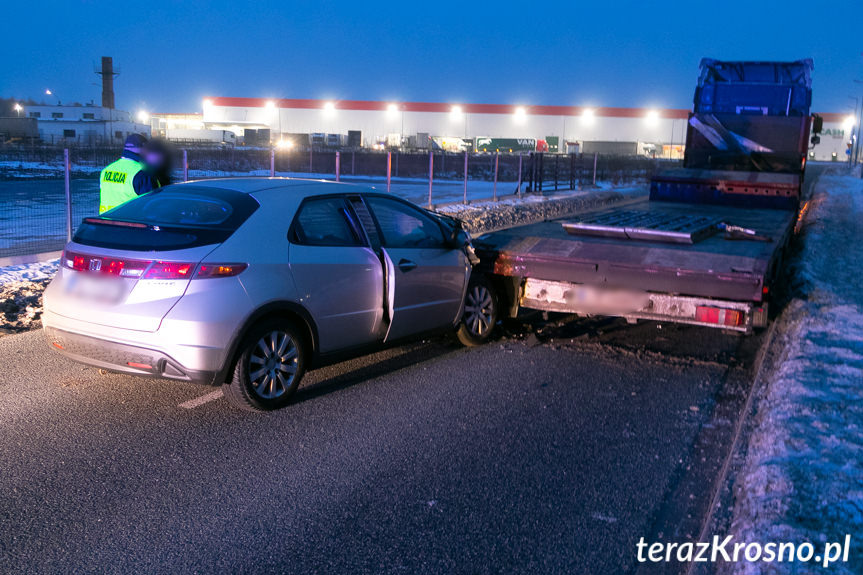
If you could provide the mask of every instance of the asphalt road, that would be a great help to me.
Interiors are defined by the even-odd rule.
[[[705,329],[555,317],[545,322],[535,315],[486,346],[464,350],[446,339],[420,342],[310,373],[291,407],[263,416],[234,410],[222,399],[195,401],[213,389],[113,374],[103,376],[51,352],[36,331],[0,339],[0,573],[632,573],[638,537],[692,536],[712,492],[713,472],[724,457],[734,408],[745,395],[759,338],[745,338]]]

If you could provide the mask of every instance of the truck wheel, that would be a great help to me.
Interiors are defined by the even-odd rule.
[[[484,275],[477,275],[471,277],[465,299],[465,309],[456,333],[457,337],[462,344],[469,347],[483,344],[490,336],[498,320],[499,310],[497,296],[491,284]]]
[[[231,381],[223,385],[224,396],[233,406],[252,411],[269,411],[285,407],[296,390],[304,373],[305,361],[305,345],[302,333],[294,324],[287,320],[275,320],[265,322],[255,327],[247,336],[241,345]]]

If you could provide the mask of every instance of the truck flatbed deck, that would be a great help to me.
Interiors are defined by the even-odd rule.
[[[728,224],[756,230],[760,236],[767,236],[768,241],[729,239],[720,231],[692,244],[683,244],[651,240],[569,235],[562,224],[575,218],[567,218],[520,227],[481,236],[475,241],[481,260],[493,261],[491,272],[497,275],[550,280],[624,288],[636,286],[643,290],[722,299],[762,302],[764,286],[770,281],[779,254],[793,228],[795,217],[794,212],[766,209],[751,209],[666,202],[652,202],[645,200],[627,205],[626,210],[666,214],[709,217]],[[593,214],[614,213],[618,208],[610,208]]]

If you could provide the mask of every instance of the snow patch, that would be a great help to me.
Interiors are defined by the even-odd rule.
[[[755,542],[786,541],[819,545],[826,541],[843,541],[846,534],[852,534],[852,541],[863,532],[863,294],[860,290],[860,273],[863,254],[863,180],[845,176],[823,176],[818,182],[803,232],[803,249],[795,274],[801,294],[783,313],[776,328],[775,357],[768,358],[766,385],[758,401],[757,425],[749,442],[745,462],[735,482],[735,508],[731,532],[737,541]],[[831,574],[863,573],[863,559],[858,542],[853,542],[849,562],[831,564]],[[740,563],[726,567],[728,572],[738,574],[762,573],[764,565]],[[800,564],[771,564],[770,574],[799,573]]]

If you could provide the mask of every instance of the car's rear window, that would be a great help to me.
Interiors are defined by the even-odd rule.
[[[181,192],[164,192],[144,195],[103,214],[107,218],[124,221],[131,221],[156,225],[201,226],[217,226],[224,223],[232,214],[234,209],[230,202],[225,199]]]
[[[77,231],[73,240],[82,244],[108,248],[147,251],[181,249],[224,242],[260,206],[249,194],[204,186],[185,185],[180,186],[169,186],[134,199],[95,218],[86,218]]]

